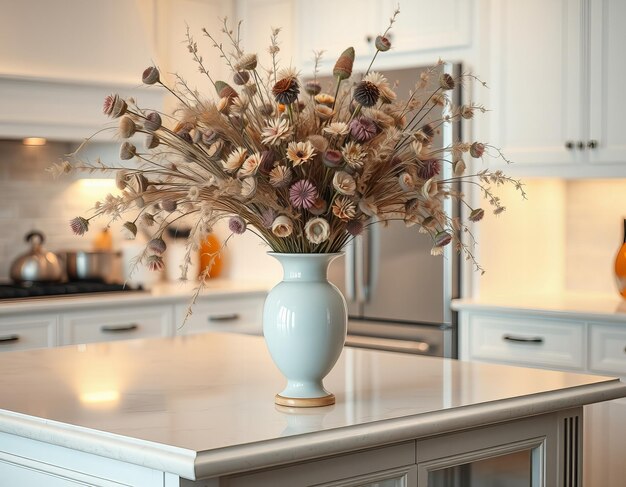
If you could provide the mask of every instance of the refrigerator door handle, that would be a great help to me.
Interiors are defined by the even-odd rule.
[[[354,253],[355,251],[354,259],[355,265],[354,280],[356,288],[356,301],[360,304],[365,303],[366,299],[365,282],[365,268],[364,270],[365,256],[363,236],[357,236],[354,240]]]
[[[354,239],[348,243],[345,248],[345,296],[347,301],[351,302],[355,301],[356,295],[355,287],[356,283],[355,266],[355,241]]]
[[[365,284],[365,297],[367,303],[373,298],[376,286],[378,282],[380,255],[380,224],[376,219],[372,219],[371,225],[369,226],[367,234],[368,241],[367,252],[367,281]]]

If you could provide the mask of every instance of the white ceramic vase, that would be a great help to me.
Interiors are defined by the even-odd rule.
[[[323,387],[323,379],[331,371],[342,351],[345,342],[347,327],[347,309],[345,299],[339,290],[326,279],[329,263],[341,254],[271,253],[282,265],[284,273],[283,280],[270,291],[265,302],[263,320],[263,331],[267,345],[273,360],[287,380],[287,387],[275,397],[276,403],[284,406],[301,407],[326,406],[335,403],[335,397]]]

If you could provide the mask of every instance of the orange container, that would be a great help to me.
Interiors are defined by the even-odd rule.
[[[221,274],[223,266],[223,259],[220,250],[222,245],[218,238],[211,232],[203,241],[200,246],[199,252],[200,268],[200,276],[209,265],[210,269],[207,278],[216,278]]]

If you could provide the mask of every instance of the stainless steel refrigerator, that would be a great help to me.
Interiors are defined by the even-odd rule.
[[[456,316],[450,308],[450,300],[458,295],[458,283],[459,257],[450,244],[445,248],[443,256],[431,256],[432,238],[418,232],[417,226],[407,228],[403,222],[394,221],[387,224],[370,225],[364,234],[356,238],[348,245],[344,256],[336,260],[330,267],[329,277],[343,292],[348,303],[349,317],[347,345],[438,356],[456,357]],[[398,93],[400,99],[416,84],[423,67],[384,72],[390,82],[398,81],[406,93]],[[447,144],[460,139],[460,124],[443,125],[434,144]],[[450,198],[445,202],[447,214],[458,215],[458,208]],[[447,65],[442,68],[454,75],[460,73],[460,65]],[[456,88],[452,94],[454,104],[460,104],[461,90]],[[450,164],[442,163],[443,177],[451,175]]]

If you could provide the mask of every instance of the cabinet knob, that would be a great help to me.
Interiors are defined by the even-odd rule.
[[[583,150],[585,147],[585,143],[583,141],[579,141],[577,144],[577,148],[581,150]]]
[[[567,141],[565,144],[565,148],[569,150],[573,149],[574,147],[574,142],[572,141]]]
[[[16,334],[10,334],[8,335],[0,336],[0,343],[7,343],[16,342],[20,340],[20,336]]]
[[[595,149],[598,145],[598,141],[594,139],[593,139],[589,141],[588,140],[587,147],[591,149]]]

